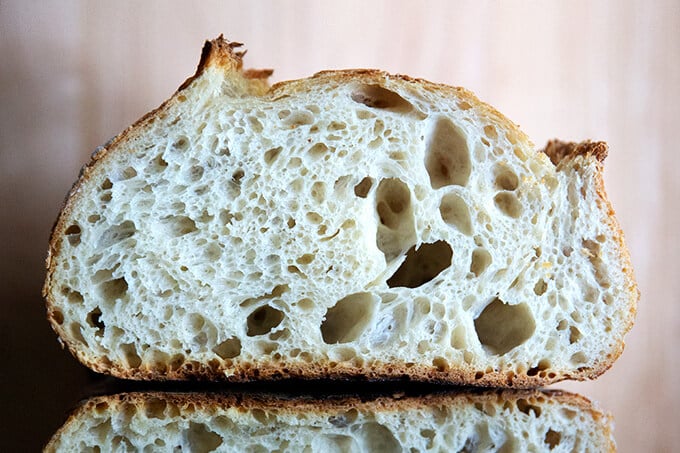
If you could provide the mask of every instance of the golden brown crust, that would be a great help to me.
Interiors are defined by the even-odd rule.
[[[513,371],[502,371],[496,370],[481,372],[474,369],[453,368],[443,369],[425,365],[398,363],[368,363],[361,367],[340,363],[321,361],[295,363],[283,361],[270,361],[222,363],[216,360],[208,363],[192,362],[180,364],[175,368],[128,368],[117,362],[104,363],[91,359],[74,347],[70,347],[71,351],[82,362],[95,371],[110,374],[121,379],[160,381],[180,381],[187,380],[242,383],[257,381],[275,381],[292,379],[311,380],[325,379],[376,382],[395,382],[402,381],[425,382],[437,384],[468,385],[491,388],[496,387],[523,389],[536,388],[569,379],[576,380],[594,379],[611,367],[613,359],[608,358],[591,368],[583,367],[572,373],[540,372],[525,374],[518,374]],[[617,357],[622,352],[622,347],[611,355]]]
[[[82,170],[79,178],[70,191],[52,231],[46,263],[47,274],[43,290],[50,323],[72,354],[93,370],[127,379],[162,380],[180,380],[191,379],[242,382],[261,379],[316,378],[383,380],[409,380],[497,387],[531,388],[569,379],[583,380],[595,378],[606,371],[623,350],[623,343],[608,357],[592,368],[581,368],[572,373],[532,373],[520,375],[511,371],[493,370],[482,373],[476,370],[396,363],[392,364],[375,363],[358,367],[318,362],[222,363],[215,361],[206,364],[188,363],[166,369],[130,368],[118,363],[93,359],[63,331],[51,292],[60,290],[54,287],[54,258],[60,254],[60,241],[67,226],[66,221],[81,196],[81,189],[103,165],[109,155],[123,140],[132,139],[143,132],[156,118],[164,115],[182,93],[210,67],[216,67],[228,73],[228,77],[248,79],[251,94],[260,95],[264,93],[273,98],[306,89],[307,79],[277,83],[269,89],[265,80],[272,72],[268,70],[242,71],[244,52],[236,51],[242,44],[230,42],[221,37],[205,43],[196,73],[181,85],[173,96],[94,152],[90,161]],[[480,101],[471,93],[464,89],[434,83],[402,75],[391,75],[379,70],[359,69],[319,72],[312,77],[338,84],[353,83],[379,83],[387,79],[396,79],[414,85],[423,90],[449,93],[454,97],[475,107],[484,115],[507,126],[514,140],[530,143],[524,133],[512,122],[492,107]],[[554,163],[562,163],[572,158],[594,156],[601,165],[606,155],[606,145],[601,142],[587,142],[580,144],[551,141],[544,151]],[[600,171],[597,194],[612,216],[609,221],[612,229],[619,232],[616,237],[621,249],[628,285],[637,293],[629,256],[619,227],[605,193]],[[629,330],[633,323],[636,299],[630,302]]]
[[[557,165],[564,160],[578,156],[590,157],[594,157],[597,161],[603,163],[608,154],[608,145],[604,142],[583,141],[579,143],[562,141],[555,139],[547,143],[543,151],[551,160],[554,165]]]
[[[292,413],[340,411],[352,408],[359,410],[401,411],[426,406],[446,405],[451,406],[473,404],[477,402],[500,402],[524,399],[529,401],[548,402],[574,406],[599,417],[605,415],[594,408],[592,402],[582,395],[554,389],[490,389],[442,388],[437,391],[421,394],[411,394],[404,392],[363,394],[329,393],[321,396],[303,392],[287,393],[235,391],[215,392],[167,392],[157,391],[121,393],[93,397],[81,404],[80,409],[90,410],[103,402],[113,405],[129,403],[141,406],[151,398],[158,398],[181,407],[191,404],[198,408],[210,410],[215,408],[236,407],[247,409],[278,409]]]
[[[243,64],[243,57],[246,51],[236,51],[235,49],[242,47],[243,43],[234,42],[230,42],[221,35],[216,39],[205,42],[197,68],[196,73],[185,81],[178,89],[178,92],[183,90],[187,87],[196,79],[201,76],[204,70],[210,66],[220,66],[227,71],[241,71]],[[268,77],[271,73],[263,77]]]

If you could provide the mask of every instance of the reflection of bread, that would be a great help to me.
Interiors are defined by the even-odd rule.
[[[601,165],[607,150],[603,143],[569,144],[554,142],[538,153],[514,124],[464,90],[374,71],[323,72],[311,78],[266,87],[266,71],[243,73],[236,45],[220,39],[207,43],[197,74],[163,105],[97,151],[70,194],[52,235],[45,292],[51,323],[70,350],[92,369],[134,379],[230,378],[236,380],[292,376],[323,377],[413,378],[485,385],[534,386],[566,378],[591,378],[606,370],[623,350],[623,337],[632,325],[637,293],[623,239],[603,190]]]
[[[615,450],[610,417],[593,408],[585,398],[560,392],[506,391],[432,395],[422,397],[380,398],[367,401],[359,398],[285,399],[278,397],[264,397],[205,394],[134,393],[92,398],[82,405],[53,437],[45,451],[88,451],[97,446],[103,451],[315,451],[453,451],[611,451]]]

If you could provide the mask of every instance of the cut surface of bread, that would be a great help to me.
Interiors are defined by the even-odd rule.
[[[228,379],[350,377],[423,380],[499,386],[537,386],[568,378],[590,379],[605,371],[622,352],[624,335],[632,326],[638,294],[623,237],[604,192],[602,175],[606,144],[551,142],[540,152],[512,122],[465,90],[371,70],[321,72],[310,78],[267,86],[268,71],[243,71],[238,45],[219,39],[206,43],[198,70],[167,102],[96,151],[69,195],[51,237],[44,291],[51,324],[69,350],[92,370],[132,379]]]
[[[130,393],[92,398],[81,405],[45,447],[46,452],[71,451],[159,451],[220,452],[224,451],[281,452],[407,452],[422,451],[473,452],[489,451],[510,452],[542,451],[567,452],[615,451],[611,417],[593,407],[588,400],[577,395],[553,392],[507,390],[502,392],[452,393],[414,397],[383,397],[369,400],[349,397],[317,399],[195,393]]]

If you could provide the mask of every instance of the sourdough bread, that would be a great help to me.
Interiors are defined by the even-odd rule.
[[[416,397],[383,397],[369,400],[349,397],[316,399],[246,395],[159,393],[131,393],[93,398],[83,403],[52,438],[44,451],[141,451],[240,452],[244,451],[317,452],[402,452],[424,451],[473,452],[490,451],[513,452],[539,451],[568,452],[615,451],[611,417],[595,408],[586,399],[576,395],[558,392],[521,391],[448,393]]]
[[[622,352],[624,334],[631,328],[638,294],[622,233],[604,191],[602,176],[606,144],[550,142],[543,153],[509,120],[465,90],[371,70],[321,72],[310,78],[267,86],[268,71],[243,71],[238,45],[220,39],[207,42],[197,71],[168,101],[96,151],[71,191],[56,224],[50,244],[44,293],[52,326],[69,350],[92,370],[132,379],[229,379],[347,377],[375,379],[405,378],[481,385],[536,386],[568,378],[593,378],[605,371]]]

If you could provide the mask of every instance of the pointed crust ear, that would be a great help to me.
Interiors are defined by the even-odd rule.
[[[238,42],[230,42],[221,35],[217,39],[206,41],[203,47],[200,59],[195,74],[186,80],[182,84],[177,91],[182,91],[196,79],[202,75],[206,68],[211,67],[221,68],[226,72],[234,72],[246,79],[256,82],[255,85],[267,87],[267,79],[274,71],[270,69],[255,69],[243,70],[243,58],[247,52],[243,51],[236,50],[244,45]]]
[[[230,42],[221,35],[218,38],[205,42],[197,69],[197,73],[201,72],[205,67],[214,66],[223,66],[225,69],[242,71],[243,57],[247,51],[238,51],[234,50],[243,46],[243,44],[238,42]]]
[[[548,156],[553,164],[557,165],[566,159],[572,158],[577,156],[594,157],[598,162],[603,163],[608,153],[608,145],[604,142],[599,142],[585,141],[580,143],[570,142],[566,142],[558,140],[550,140],[542,151]]]

